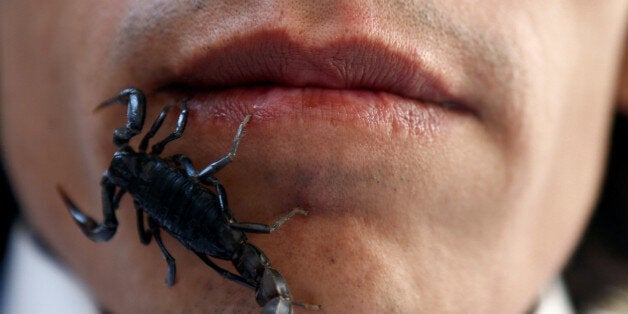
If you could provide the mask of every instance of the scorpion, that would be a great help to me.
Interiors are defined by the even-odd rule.
[[[113,142],[118,148],[101,180],[103,213],[104,219],[100,224],[79,209],[61,187],[57,187],[65,205],[83,233],[92,241],[101,242],[110,240],[116,232],[118,224],[115,212],[123,195],[128,192],[134,200],[140,242],[147,246],[153,237],[167,263],[166,285],[171,287],[175,283],[176,269],[175,260],[164,246],[159,229],[164,229],[186,247],[192,251],[207,265],[224,277],[254,290],[257,303],[263,307],[263,313],[292,313],[292,304],[314,310],[320,310],[320,305],[312,305],[293,301],[284,277],[272,267],[268,257],[257,247],[247,241],[246,233],[272,233],[295,214],[308,215],[307,211],[296,208],[280,218],[272,226],[267,224],[239,222],[229,207],[225,188],[214,175],[234,159],[245,127],[252,115],[247,115],[239,125],[229,152],[200,171],[194,169],[191,159],[180,153],[164,159],[159,157],[167,143],[181,137],[185,129],[188,115],[187,100],[179,102],[180,111],[174,132],[152,146],[151,151],[147,153],[149,141],[157,133],[173,104],[166,105],[140,143],[137,152],[128,144],[131,138],[141,133],[144,124],[146,111],[146,97],[140,89],[126,88],[114,97],[101,103],[96,109],[117,103],[127,106],[127,124],[113,131]],[[215,264],[209,257],[231,261],[239,275]],[[145,219],[149,229],[145,230]],[[213,192],[207,186],[213,186]]]

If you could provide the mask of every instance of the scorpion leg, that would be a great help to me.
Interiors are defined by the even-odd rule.
[[[149,216],[148,221],[149,227],[155,240],[157,243],[163,255],[166,260],[168,265],[167,274],[165,282],[165,285],[172,286],[174,283],[176,275],[176,265],[175,260],[167,250],[164,245],[161,238],[160,233],[159,225]]]
[[[256,287],[244,278],[225,269],[217,265],[213,262],[203,253],[194,251],[197,256],[207,265],[213,269],[217,272],[222,276],[230,280],[240,284],[246,287],[254,290]]]
[[[193,166],[193,164],[191,160],[186,156],[182,154],[173,155],[173,156],[169,158],[176,164],[181,166],[185,169],[186,173],[188,176],[193,178],[197,177],[197,172]]]
[[[75,221],[86,236],[92,240],[98,242],[108,241],[115,233],[117,229],[118,223],[117,219],[115,215],[115,211],[119,204],[119,200],[123,192],[115,193],[116,187],[113,183],[110,182],[108,177],[105,175],[101,183],[102,187],[102,202],[104,219],[102,223],[98,224],[90,217],[84,214],[74,203],[60,187],[57,188],[65,204]]]
[[[275,231],[282,225],[296,214],[308,215],[308,212],[302,209],[298,208],[293,208],[290,212],[276,220],[272,226],[266,224],[256,223],[247,223],[233,222],[229,224],[231,228],[250,233],[264,233],[268,234]]]
[[[141,142],[140,141],[139,150],[141,152],[146,152],[147,146],[148,148],[148,143],[151,138],[153,138],[156,133],[160,128],[169,110],[173,105],[172,103],[163,108],[156,120],[154,122],[149,131],[143,138]]]
[[[212,176],[204,178],[201,182],[210,185],[214,185],[217,194],[219,205],[223,215],[225,216],[230,223],[237,222],[237,220],[234,215],[231,211],[228,203],[228,199],[226,193],[226,191],[218,179]]]
[[[252,116],[249,113],[240,124],[236,134],[232,142],[232,147],[229,153],[209,165],[198,174],[199,178],[202,182],[212,176],[227,165],[232,162],[236,155],[237,150],[246,125]]]
[[[245,223],[238,222],[235,218],[228,205],[227,200],[226,192],[224,188],[217,178],[212,176],[204,178],[202,182],[206,184],[213,184],[215,187],[221,209],[223,213],[228,219],[230,227],[244,232],[255,233],[271,233],[278,229],[282,225],[296,214],[308,215],[308,212],[299,208],[295,208],[285,215],[281,217],[271,226],[266,224],[256,223]]]
[[[132,137],[140,133],[144,123],[146,107],[146,99],[144,95],[140,90],[133,88],[127,88],[122,91],[116,96],[100,104],[95,110],[96,111],[111,104],[118,103],[126,104],[128,106],[127,113],[127,122],[125,126],[115,129],[113,141],[116,146],[120,147],[128,143]]]
[[[152,234],[151,232],[146,230],[144,226],[144,211],[135,200],[134,204],[136,209],[137,223],[137,227],[140,240],[141,244],[147,245],[149,244],[151,240]]]
[[[172,141],[181,137],[185,129],[188,115],[187,102],[183,101],[181,104],[181,111],[179,115],[176,128],[174,132],[167,137],[161,141],[152,146],[151,151],[151,155],[159,155],[164,149],[166,144]]]

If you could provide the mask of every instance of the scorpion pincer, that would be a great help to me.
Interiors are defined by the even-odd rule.
[[[114,154],[109,168],[104,172],[101,182],[104,220],[99,224],[80,210],[60,187],[59,192],[76,223],[87,237],[96,242],[108,241],[115,234],[118,224],[115,212],[123,195],[128,192],[134,200],[140,241],[147,245],[153,237],[167,262],[166,285],[171,286],[175,280],[175,260],[165,248],[159,230],[164,229],[197,255],[207,265],[224,277],[255,290],[257,303],[263,307],[263,313],[292,313],[292,304],[311,309],[320,309],[319,305],[311,305],[293,301],[284,277],[271,266],[269,259],[259,248],[247,242],[246,233],[271,233],[296,214],[308,215],[306,211],[296,208],[276,221],[273,225],[239,222],[229,208],[225,188],[214,175],[233,160],[245,127],[251,116],[247,116],[240,124],[229,152],[200,171],[196,170],[187,155],[179,154],[166,158],[159,157],[166,144],[182,136],[187,122],[188,112],[186,101],[179,102],[180,112],[174,132],[152,146],[147,154],[149,140],[157,133],[172,105],[165,106],[140,143],[137,152],[129,144],[129,140],[140,133],[144,124],[147,99],[139,89],[129,88],[122,91],[116,96],[102,103],[97,109],[116,103],[127,105],[127,124],[113,131],[113,142],[120,149]],[[238,275],[215,264],[209,257],[232,261]],[[147,214],[148,230],[144,227],[145,219]]]

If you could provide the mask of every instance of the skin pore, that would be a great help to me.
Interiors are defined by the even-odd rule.
[[[624,51],[628,1],[428,1],[273,1],[269,2],[157,1],[67,1],[3,1],[0,7],[2,90],[2,143],[11,178],[26,220],[46,241],[56,255],[87,283],[97,301],[112,312],[180,312],[259,311],[252,292],[219,276],[169,235],[163,234],[165,245],[177,261],[177,282],[172,288],[163,286],[166,264],[155,244],[145,247],[138,241],[132,199],[126,195],[117,214],[120,225],[112,241],[98,245],[85,238],[73,222],[55,190],[56,183],[64,187],[80,207],[99,221],[102,217],[99,182],[114,153],[110,132],[124,123],[125,109],[116,106],[92,114],[95,105],[131,85],[148,93],[148,125],[165,104],[191,93],[189,125],[183,137],[168,146],[163,156],[184,152],[199,169],[226,153],[239,122],[246,113],[253,114],[234,162],[217,175],[228,191],[231,209],[240,220],[269,223],[298,205],[311,213],[306,217],[295,217],[271,235],[250,235],[250,241],[262,249],[286,279],[295,300],[320,305],[328,312],[447,312],[512,313],[528,311],[546,285],[556,277],[578,239],[597,195]],[[162,138],[174,125],[176,114],[171,115],[156,138]]]

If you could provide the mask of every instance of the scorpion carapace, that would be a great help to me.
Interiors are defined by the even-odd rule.
[[[277,270],[273,269],[267,256],[257,247],[247,242],[246,233],[271,233],[296,214],[308,215],[306,211],[296,208],[271,225],[239,222],[229,207],[225,190],[215,174],[232,161],[236,154],[245,127],[251,116],[247,115],[240,124],[228,153],[199,171],[194,168],[192,162],[186,155],[178,154],[164,159],[159,156],[167,143],[181,137],[186,127],[188,112],[186,101],[179,102],[180,112],[174,132],[152,146],[149,154],[147,151],[149,140],[155,136],[172,105],[165,106],[149,130],[140,142],[138,152],[129,145],[130,138],[140,134],[145,120],[146,98],[139,89],[129,88],[122,91],[116,96],[102,103],[97,109],[115,103],[127,105],[127,124],[114,130],[113,142],[120,149],[114,154],[111,164],[102,177],[102,201],[104,220],[99,224],[81,211],[60,187],[59,192],[76,223],[87,237],[94,241],[107,241],[115,234],[118,224],[115,213],[121,198],[126,192],[134,198],[140,242],[147,244],[154,238],[167,262],[166,286],[174,285],[175,279],[175,260],[165,248],[159,230],[164,229],[197,255],[206,264],[223,276],[256,291],[256,299],[265,313],[292,313],[292,304],[312,309],[321,309],[316,305],[310,305],[293,301],[285,280]],[[215,264],[210,257],[231,261],[239,274],[233,273]],[[146,213],[148,224],[148,231],[144,225]]]

